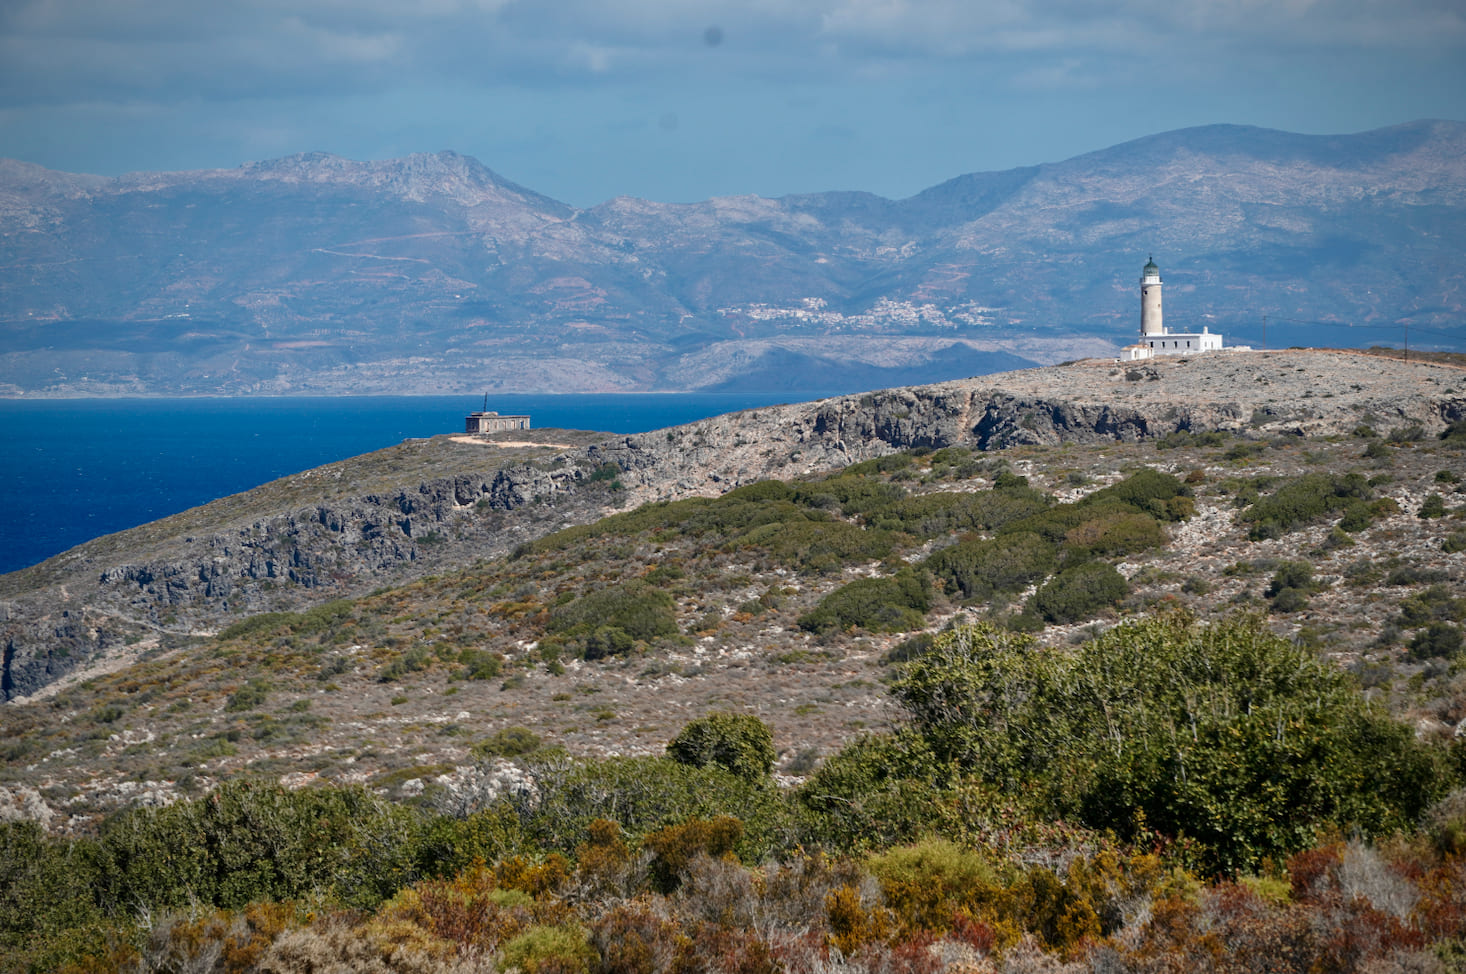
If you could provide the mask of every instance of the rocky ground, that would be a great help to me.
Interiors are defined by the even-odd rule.
[[[359,618],[303,656],[298,638],[239,649],[180,631],[163,616],[144,637],[102,653],[74,672],[95,679],[0,708],[13,806],[79,816],[143,794],[161,800],[234,774],[365,782],[392,794],[411,795],[438,782],[462,789],[513,772],[484,758],[481,744],[506,728],[523,727],[576,755],[659,751],[688,719],[716,708],[757,713],[775,729],[782,774],[797,776],[858,733],[887,727],[892,717],[883,685],[899,635],[812,636],[795,622],[836,586],[881,567],[856,564],[833,576],[798,575],[750,556],[607,539],[572,579],[566,563],[497,560],[530,537],[641,503],[720,491],[758,478],[812,475],[896,450],[960,442],[994,451],[951,489],[982,490],[1003,465],[1061,500],[1072,500],[1144,465],[1192,482],[1197,513],[1171,528],[1166,546],[1118,562],[1133,592],[1115,614],[1042,632],[1047,643],[1077,639],[1128,614],[1178,606],[1205,616],[1240,611],[1268,612],[1271,626],[1332,656],[1424,734],[1450,734],[1466,715],[1466,682],[1447,661],[1411,659],[1398,619],[1403,601],[1437,584],[1453,599],[1466,599],[1466,552],[1445,544],[1466,526],[1461,449],[1436,438],[1447,422],[1462,418],[1466,373],[1446,366],[1397,363],[1341,354],[1294,352],[1148,364],[1140,369],[1093,362],[979,380],[747,412],[644,436],[599,439],[573,451],[521,457],[492,475],[446,475],[486,449],[445,437],[413,446],[443,474],[414,491],[332,497],[283,518],[279,533],[318,560],[331,545],[360,552],[373,527],[410,521],[394,543],[421,554],[359,577],[259,590],[300,607],[354,594]],[[698,565],[678,595],[678,627],[691,637],[640,655],[550,667],[535,652],[539,630],[521,615],[579,578],[623,578],[689,558]],[[1246,491],[1314,471],[1361,474],[1394,507],[1366,530],[1343,537],[1328,518],[1273,539],[1251,540],[1237,512]],[[249,613],[214,608],[205,589],[143,585],[137,570],[86,575],[57,572],[40,596],[113,599],[146,619],[171,606],[204,629],[247,618]],[[463,679],[442,662],[394,677],[385,669],[411,647],[447,641],[500,656],[506,667],[491,679]],[[1313,567],[1317,589],[1300,610],[1274,612],[1264,593],[1278,562],[1303,559]],[[255,676],[271,682],[268,702],[241,715],[228,701]],[[928,616],[928,628],[987,611],[943,598]],[[1445,498],[1445,517],[1418,516],[1431,494]],[[179,577],[197,577],[182,544],[173,551]],[[1233,431],[1222,437],[1173,435],[1217,427]],[[155,551],[168,552],[167,533],[156,526]],[[259,580],[243,573],[230,583],[245,590]],[[542,431],[542,441],[564,442],[565,433]],[[316,470],[304,483],[339,480]]]
[[[1466,415],[1466,372],[1454,364],[1396,360],[1345,352],[1294,350],[1274,352],[1239,352],[1126,364],[1098,359],[959,381],[748,411],[630,438],[578,433],[571,452],[556,449],[568,435],[554,430],[506,438],[558,445],[486,452],[444,435],[303,473],[181,515],[82,545],[33,568],[0,578],[1,695],[6,699],[30,694],[70,672],[101,665],[143,639],[165,646],[217,629],[242,613],[301,607],[442,571],[509,550],[537,534],[649,501],[715,494],[758,479],[800,476],[903,449],[957,445],[989,450],[1025,445],[1138,441],[1184,430],[1219,430],[1256,436],[1344,434],[1365,423],[1384,433],[1418,427],[1425,436]],[[609,463],[615,466],[617,491],[591,476]]]

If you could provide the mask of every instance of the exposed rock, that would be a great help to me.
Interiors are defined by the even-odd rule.
[[[552,531],[649,501],[715,494],[758,479],[795,477],[906,449],[960,445],[987,451],[1028,444],[1141,440],[1182,431],[1227,430],[1263,436],[1345,433],[1365,422],[1382,431],[1418,426],[1428,436],[1466,416],[1466,370],[1338,352],[1222,353],[1150,362],[1137,369],[1102,360],[741,412],[647,434],[609,438],[585,447],[495,468],[492,463],[417,482],[407,469],[398,488],[303,504],[268,517],[167,532],[168,520],[148,526],[148,544],[117,544],[145,531],[123,532],[107,549],[137,556],[104,562],[100,542],[91,542],[2,581],[0,696],[8,700],[33,694],[64,675],[96,664],[144,636],[172,639],[215,630],[252,612],[299,608],[466,565]],[[621,472],[614,483],[592,474],[610,464]],[[450,444],[442,437],[423,447],[425,458]]]

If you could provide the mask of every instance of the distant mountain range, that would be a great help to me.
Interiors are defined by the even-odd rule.
[[[1466,123],[1426,121],[1350,136],[1306,136],[1247,127],[1211,126],[1160,134],[1055,164],[958,177],[903,201],[850,192],[668,204],[623,197],[579,210],[503,179],[474,159],[447,152],[369,164],[316,153],[224,170],[134,174],[114,179],[55,172],[21,162],[0,160],[0,395],[123,395],[404,393],[787,389],[792,396],[910,384],[1115,352],[1138,328],[1138,271],[1151,254],[1163,269],[1168,324],[1223,331],[1234,344],[1400,345],[1466,347]]]

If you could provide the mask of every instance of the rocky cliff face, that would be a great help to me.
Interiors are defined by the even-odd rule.
[[[989,451],[1026,444],[1141,440],[1181,431],[1227,430],[1264,436],[1340,434],[1367,422],[1381,432],[1418,426],[1425,436],[1466,417],[1466,369],[1343,353],[1294,351],[1270,353],[1230,353],[1129,365],[1096,361],[742,412],[648,434],[607,438],[569,450],[496,465],[491,452],[446,474],[442,454],[457,448],[448,436],[420,445],[416,471],[404,463],[395,489],[325,492],[308,502],[310,474],[288,479],[291,499],[266,516],[208,518],[209,507],[84,545],[38,566],[0,579],[0,692],[6,700],[32,694],[61,678],[144,650],[215,630],[252,612],[299,608],[470,564],[552,531],[648,501],[716,494],[759,479],[795,477],[902,450],[959,445]],[[371,456],[343,463],[325,483],[351,482]]]

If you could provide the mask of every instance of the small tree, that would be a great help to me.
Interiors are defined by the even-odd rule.
[[[713,713],[689,722],[667,747],[668,755],[679,763],[700,768],[714,765],[741,777],[752,780],[766,777],[772,769],[775,757],[772,735],[768,726],[752,714]]]

